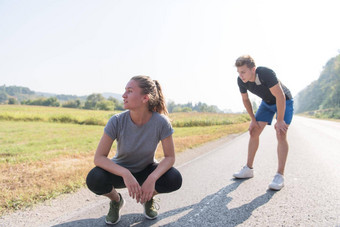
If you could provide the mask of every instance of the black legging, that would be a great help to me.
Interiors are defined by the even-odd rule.
[[[111,192],[113,188],[125,188],[126,186],[124,183],[123,178],[107,171],[99,167],[94,167],[89,173],[86,179],[87,187],[93,192],[98,195],[106,194]],[[156,182],[155,186],[155,190],[159,193],[167,193],[178,190],[182,184],[182,177],[178,170],[173,167],[171,167],[168,171],[161,176]],[[159,163],[153,163],[148,166],[143,170],[137,173],[132,173],[141,186],[149,175],[155,170]]]

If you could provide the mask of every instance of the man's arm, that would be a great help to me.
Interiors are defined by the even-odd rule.
[[[284,117],[286,104],[286,100],[285,95],[281,86],[280,87],[280,83],[277,84],[270,88],[271,93],[275,96],[276,100],[277,112],[277,122],[275,125],[275,127],[278,133],[282,132],[284,133],[287,131],[288,127],[286,123],[284,121]]]
[[[251,103],[249,99],[248,93],[247,92],[245,93],[241,93],[243,103],[246,109],[246,110],[251,118],[253,120],[251,121],[256,121],[255,118],[253,111],[253,109]]]
[[[251,122],[248,131],[249,129],[250,134],[252,135],[254,127],[259,128],[260,128],[260,126],[256,120],[251,103],[249,99],[248,93],[247,92],[245,93],[241,93],[243,103],[248,113],[251,118]]]

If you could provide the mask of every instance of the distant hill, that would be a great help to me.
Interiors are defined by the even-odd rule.
[[[122,94],[113,93],[105,92],[103,94],[102,92],[103,98],[104,96],[107,100],[109,97],[112,97],[120,101],[121,101],[123,100],[122,95]]]
[[[88,96],[79,96],[73,95],[57,94],[53,93],[39,92],[35,92],[36,96],[41,97],[48,97],[46,98],[52,97],[56,97],[59,101],[63,102],[67,101],[76,100],[85,101],[87,97]]]
[[[69,95],[41,92],[37,92],[33,91],[26,87],[16,86],[10,86],[6,87],[5,85],[1,86],[0,87],[0,104],[5,104],[9,102],[10,99],[15,100],[20,103],[20,102],[32,99],[42,98],[45,97],[45,98],[56,97],[59,101],[64,102],[75,100],[86,101],[87,97],[86,95],[84,96]],[[120,94],[105,92],[107,93],[102,93],[102,96],[106,98],[112,97],[122,102],[122,98]]]
[[[318,80],[314,81],[310,85],[300,92],[298,94],[295,98],[296,102],[296,113],[300,113],[310,111],[319,111],[333,109],[340,109],[340,54],[328,61],[323,70]],[[303,67],[308,67],[307,65]]]
[[[7,87],[4,85],[2,86],[0,86],[0,104],[8,103],[8,101],[12,99],[13,100],[21,102],[21,101],[31,99],[36,97],[36,96],[35,92],[26,87],[12,86]]]

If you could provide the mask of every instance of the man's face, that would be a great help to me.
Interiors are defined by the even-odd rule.
[[[255,80],[255,67],[251,69],[246,66],[248,65],[242,65],[244,66],[237,67],[237,71],[239,74],[240,79],[245,83],[249,81],[254,82]]]

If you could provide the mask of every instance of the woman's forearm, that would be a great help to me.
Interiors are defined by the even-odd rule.
[[[149,178],[151,178],[155,181],[156,181],[167,171],[174,165],[175,161],[175,157],[164,157],[158,165],[156,169],[149,175]]]

